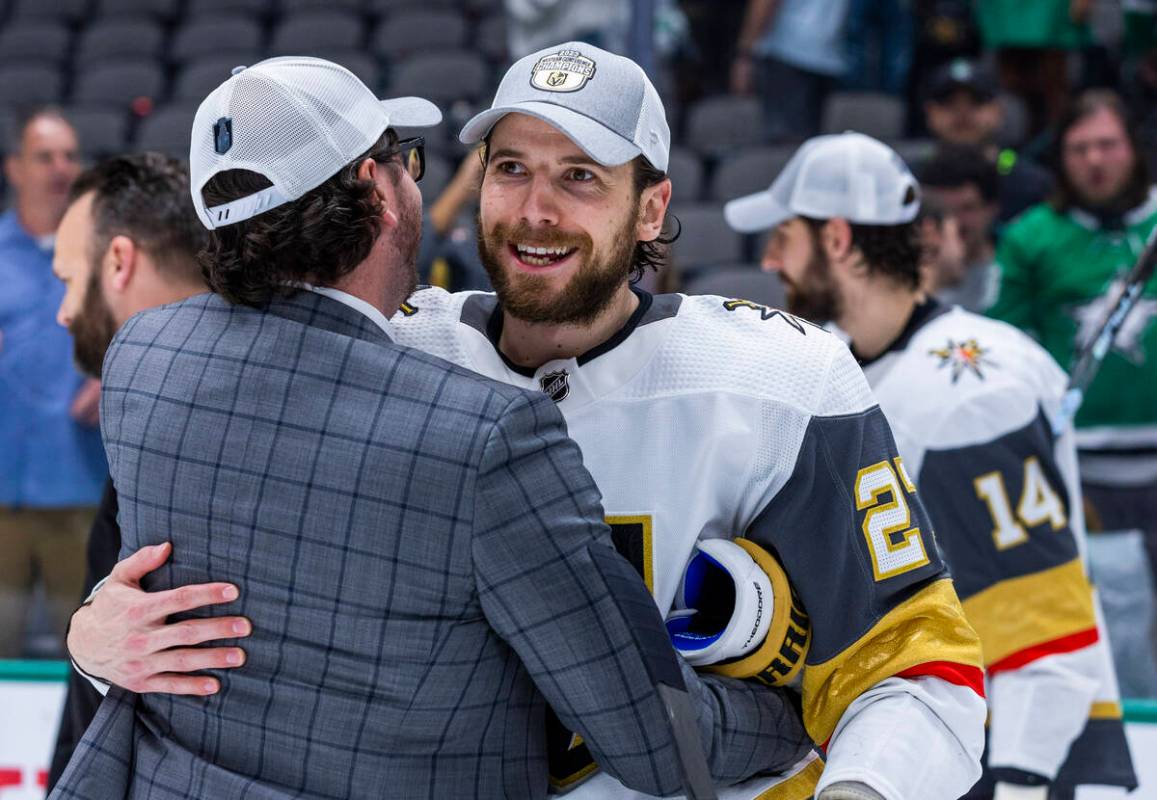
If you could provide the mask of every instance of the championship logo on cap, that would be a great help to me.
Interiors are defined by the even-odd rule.
[[[542,391],[550,397],[554,402],[558,403],[564,400],[569,394],[569,373],[564,369],[544,374],[540,379],[540,384]]]
[[[573,92],[582,89],[595,73],[596,66],[594,61],[582,55],[577,50],[563,50],[543,57],[532,68],[531,85],[538,89],[553,92]]]

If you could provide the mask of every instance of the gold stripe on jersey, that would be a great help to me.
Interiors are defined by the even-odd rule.
[[[822,663],[805,665],[803,675],[803,705],[805,727],[816,742],[824,742],[829,739],[845,710],[854,700],[876,684],[903,671],[931,662],[948,662],[981,669],[980,639],[968,622],[950,579],[944,578],[930,584],[886,614],[866,633],[836,656]]]
[[[1123,714],[1122,707],[1118,702],[1112,701],[1097,701],[1092,704],[1089,715],[1089,719],[1097,720],[1104,719],[1123,719]]]
[[[798,772],[756,796],[755,800],[811,800],[824,768],[824,763],[822,759],[816,758]]]
[[[1023,650],[1092,628],[1096,625],[1091,588],[1079,559],[1074,559],[1061,565],[1027,575],[1001,581],[965,600],[963,606],[968,619],[979,634],[983,645],[985,665],[991,665]]]

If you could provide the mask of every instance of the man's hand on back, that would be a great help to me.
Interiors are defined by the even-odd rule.
[[[140,579],[166,562],[172,547],[166,543],[144,548],[118,563],[94,597],[74,614],[66,645],[75,663],[86,673],[134,692],[157,692],[188,695],[211,695],[221,688],[216,677],[183,674],[202,670],[232,668],[244,664],[245,652],[237,647],[200,648],[195,645],[216,640],[248,636],[252,629],[249,620],[236,616],[190,620],[170,624],[165,621],[170,615],[214,604],[232,602],[238,598],[238,587],[223,582],[184,586],[171,590],[149,593],[140,588]]]

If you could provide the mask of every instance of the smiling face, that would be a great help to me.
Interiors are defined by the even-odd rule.
[[[637,241],[654,237],[644,220],[644,210],[656,191],[670,182],[636,192],[633,181],[634,167],[630,162],[610,168],[597,163],[564,134],[542,120],[514,112],[503,117],[491,131],[481,193],[478,231],[480,256],[506,312],[523,321],[556,324],[588,324],[610,305],[617,293],[628,291],[628,277]]]

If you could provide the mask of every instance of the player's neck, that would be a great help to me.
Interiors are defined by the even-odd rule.
[[[592,322],[584,324],[531,323],[514,318],[505,311],[499,349],[508,360],[519,366],[534,369],[552,360],[578,357],[608,340],[625,325],[638,306],[639,299],[625,282],[606,309]]]
[[[864,287],[862,292],[847,294],[844,298],[844,310],[837,325],[849,335],[856,355],[862,359],[875,359],[896,340],[907,324],[915,308],[924,298],[920,292],[906,288],[880,285],[874,281],[872,286]]]

